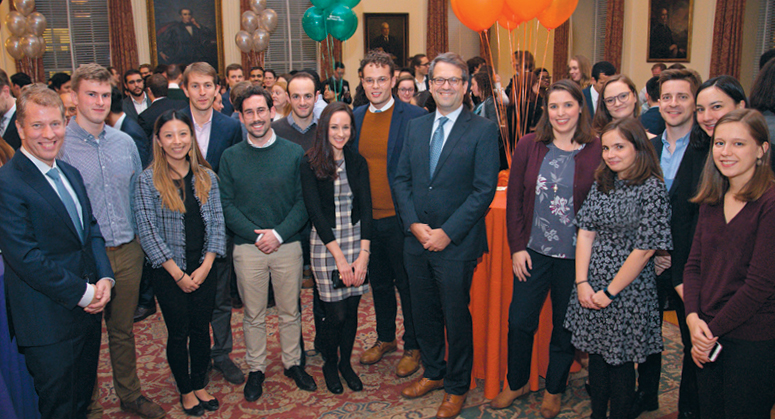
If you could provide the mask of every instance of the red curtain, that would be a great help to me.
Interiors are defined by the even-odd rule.
[[[131,0],[109,0],[108,5],[110,30],[109,30],[111,58],[111,65],[117,69],[120,75],[127,70],[139,67],[139,62],[137,46],[137,39],[135,33],[133,21],[133,13]]]
[[[320,43],[320,74],[321,80],[325,80],[333,75],[334,63],[337,61],[342,62],[342,42],[330,35]]]
[[[570,21],[567,21],[555,29],[554,30],[553,66],[552,73],[552,80],[560,80],[568,77],[567,72],[567,68],[569,44]]]
[[[264,61],[265,52],[259,52],[252,51],[248,53],[241,52],[242,62],[246,79],[249,73],[249,69],[255,66],[259,66],[263,67]],[[247,0],[240,0],[240,15],[245,11],[250,10],[249,1]],[[234,42],[235,39],[224,36],[224,42]]]
[[[717,0],[715,17],[711,60],[709,73],[711,78],[720,75],[729,75],[738,79],[740,74],[745,4],[745,0]]]
[[[447,0],[428,0],[427,32],[426,43],[426,55],[431,59],[442,53],[449,51],[448,28],[448,21]]]
[[[605,60],[613,64],[615,68],[620,69],[621,64],[623,37],[624,15],[624,0],[608,0],[607,4],[605,46]]]
[[[33,82],[40,82],[44,83],[47,81],[45,75],[42,58],[38,59],[31,59],[26,57],[21,60],[15,60],[16,68],[16,72],[23,72],[27,74],[32,78]],[[16,9],[13,1],[9,1],[10,11],[15,11]],[[8,74],[10,78],[11,74]]]

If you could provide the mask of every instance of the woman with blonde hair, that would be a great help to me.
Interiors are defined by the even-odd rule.
[[[273,86],[267,88],[270,92],[275,110],[276,114],[275,113],[274,121],[287,117],[291,110],[290,102],[287,91],[287,81],[279,77],[272,85]]]
[[[582,55],[575,55],[569,60],[568,65],[569,77],[583,89],[591,85],[592,81],[591,72],[592,64],[588,58]]]

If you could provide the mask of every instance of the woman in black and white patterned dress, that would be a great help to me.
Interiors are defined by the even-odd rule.
[[[325,108],[318,123],[316,138],[301,167],[302,188],[305,204],[313,225],[311,237],[311,263],[321,304],[325,312],[319,332],[321,348],[325,361],[323,372],[328,390],[337,395],[343,392],[338,370],[352,391],[362,391],[362,383],[351,367],[350,359],[357,330],[357,314],[360,298],[369,288],[365,283],[370,253],[372,210],[367,161],[363,157],[346,145],[354,138],[353,115],[349,107],[341,102],[335,102]],[[333,287],[334,271],[338,271],[346,287],[337,289]]]

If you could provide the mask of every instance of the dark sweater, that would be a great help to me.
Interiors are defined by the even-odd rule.
[[[301,147],[278,136],[276,142],[265,148],[255,148],[245,140],[224,151],[221,159],[219,174],[223,209],[226,226],[234,235],[235,244],[255,243],[258,235],[253,231],[257,229],[275,229],[282,238],[284,243],[300,240],[299,233],[306,223],[308,219],[302,196],[300,175],[299,171],[303,153]]]
[[[507,191],[507,230],[510,249],[512,254],[526,249],[530,238],[533,221],[536,182],[541,165],[549,149],[545,143],[535,141],[535,134],[531,133],[519,140],[513,156]],[[596,138],[576,154],[574,158],[575,165],[573,187],[574,213],[578,213],[579,209],[586,198],[594,181],[594,173],[601,160],[602,151],[600,139]]]
[[[775,339],[775,259],[772,254],[775,247],[775,185],[756,201],[747,203],[727,225],[724,215],[723,205],[702,205],[690,254],[683,277],[686,314],[697,313],[708,325],[713,335],[751,341],[759,341]]]
[[[305,153],[311,148],[316,136],[317,124],[312,124],[305,133],[301,133],[295,128],[289,124],[287,118],[283,118],[277,121],[273,121],[271,125],[278,137],[284,138],[301,146]]]
[[[336,226],[336,222],[333,179],[317,179],[306,155],[301,164],[301,177],[304,200],[310,218],[324,244],[336,240],[333,231]],[[354,226],[358,221],[362,221],[361,226],[361,239],[371,240],[372,208],[369,179],[368,165],[365,159],[347,146],[344,150],[345,168],[347,175],[347,180],[353,194],[353,200],[351,212],[351,222]]]

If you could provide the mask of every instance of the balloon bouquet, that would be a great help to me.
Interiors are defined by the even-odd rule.
[[[238,48],[243,52],[250,55],[251,51],[258,53],[263,53],[269,48],[270,34],[274,32],[278,25],[278,14],[272,9],[266,8],[266,0],[250,0],[250,9],[242,13],[241,20],[242,30],[236,33],[235,41]]]
[[[315,41],[320,42],[326,39],[329,34],[338,40],[345,41],[351,37],[356,31],[358,24],[358,19],[356,15],[352,10],[361,0],[312,0],[313,6],[306,11],[302,19],[302,26],[306,34]]]
[[[5,44],[6,51],[16,60],[20,60],[29,59],[29,67],[33,68],[36,60],[44,55],[46,47],[46,42],[42,36],[47,26],[47,22],[45,16],[39,12],[34,12],[35,6],[35,0],[14,0],[15,11],[9,12],[5,17],[5,23],[12,35],[6,39]],[[37,71],[32,71],[33,78],[37,75]]]

